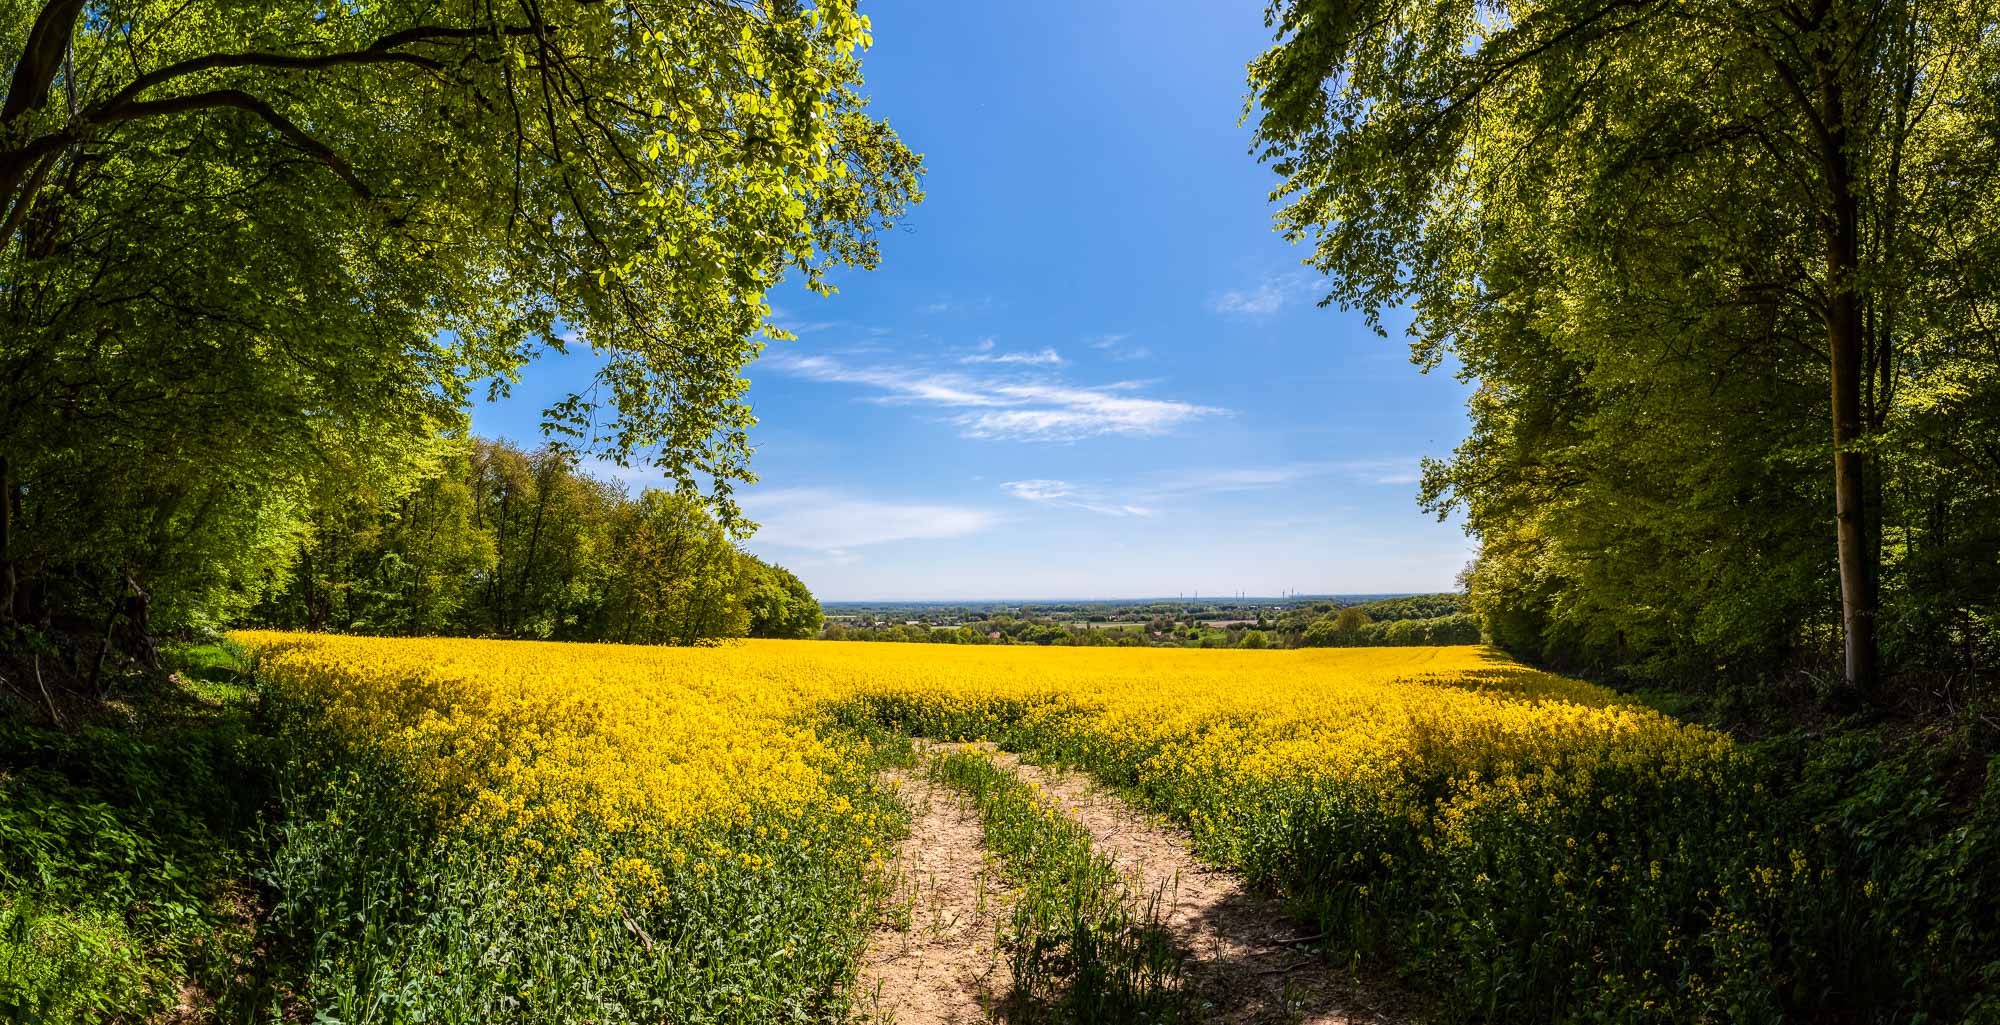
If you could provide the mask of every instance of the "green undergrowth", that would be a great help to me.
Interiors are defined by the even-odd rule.
[[[988,848],[1000,858],[1017,890],[1007,941],[1015,987],[1010,1010],[1022,1021],[1073,1023],[1148,1023],[1190,1020],[1181,980],[1184,957],[1157,920],[1157,895],[1128,894],[1111,860],[1093,848],[1086,829],[1044,801],[1034,788],[975,748],[943,752],[928,763],[930,777],[966,795],[978,811]]]
[[[256,894],[247,879],[260,847],[259,823],[269,792],[253,694],[241,677],[236,651],[220,645],[166,651],[170,677],[123,682],[117,700],[98,706],[75,706],[51,723],[32,702],[0,708],[0,1021],[47,1023],[113,1023],[146,1021],[191,998],[198,1007],[234,1010],[254,930]]]

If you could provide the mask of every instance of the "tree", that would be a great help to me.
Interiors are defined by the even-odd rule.
[[[1995,377],[1963,357],[1996,353],[1990,310],[2000,290],[1993,267],[2000,174],[1990,97],[2000,69],[1991,41],[2000,12],[1990,0],[1761,0],[1751,3],[1573,0],[1504,7],[1387,0],[1279,0],[1269,11],[1280,42],[1251,66],[1259,150],[1283,177],[1281,229],[1316,244],[1312,263],[1332,276],[1330,299],[1378,315],[1404,301],[1414,308],[1415,359],[1431,368],[1453,354],[1485,385],[1474,401],[1475,432],[1451,463],[1432,464],[1425,496],[1440,513],[1464,502],[1486,549],[1473,591],[1493,621],[1524,616],[1539,646],[1583,647],[1616,662],[1677,645],[1719,652],[1773,632],[1809,641],[1819,584],[1801,547],[1831,552],[1846,681],[1859,692],[1874,688],[1885,522],[1910,469],[1944,461],[1991,482],[2000,458],[1968,432],[1947,427],[1921,438],[1897,425],[1937,397],[1981,423],[1993,414]],[[1776,580],[1735,588],[1730,558],[1766,563]],[[1621,586],[1649,585],[1691,601],[1676,605],[1620,598]],[[1796,475],[1811,459],[1825,488]]]
[[[454,452],[443,461],[440,473],[427,478],[399,501],[374,531],[375,558],[371,573],[356,582],[366,593],[353,603],[354,620],[348,627],[365,631],[430,635],[451,634],[471,593],[466,581],[495,570],[495,549],[490,535],[477,529],[471,491],[461,472],[464,461]]]
[[[787,569],[745,555],[753,582],[748,600],[750,619],[748,636],[760,638],[803,639],[817,635],[823,620],[821,607],[803,582]]]
[[[849,0],[811,4],[645,0],[494,5],[470,2],[246,5],[40,0],[0,29],[7,74],[0,121],[0,624],[79,607],[55,582],[83,579],[97,592],[188,587],[152,553],[195,548],[195,563],[223,566],[245,551],[239,531],[213,529],[224,509],[304,508],[317,479],[412,479],[413,454],[464,423],[463,405],[481,380],[503,390],[539,351],[586,343],[602,360],[593,388],[552,405],[545,424],[565,447],[654,463],[680,488],[708,487],[726,520],[732,483],[748,478],[743,366],[770,336],[764,293],[788,271],[824,291],[830,267],[876,263],[875,235],[917,197],[918,158],[863,107],[857,54],[870,31]]]
[[[605,639],[629,643],[695,644],[715,638],[744,636],[751,620],[744,601],[750,583],[726,531],[693,496],[650,488],[622,511],[612,533],[619,556],[606,599],[610,629]]]

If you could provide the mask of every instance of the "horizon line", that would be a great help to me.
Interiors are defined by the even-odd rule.
[[[1207,600],[1254,601],[1277,600],[1298,600],[1315,598],[1400,597],[1436,594],[1463,594],[1459,591],[1357,591],[1353,592],[1304,592],[1288,595],[1212,595],[1205,599],[1198,595],[1163,595],[1116,597],[1002,597],[976,598],[963,597],[943,598],[869,598],[821,599],[820,605],[884,604],[1011,603],[1021,604],[1140,602]]]

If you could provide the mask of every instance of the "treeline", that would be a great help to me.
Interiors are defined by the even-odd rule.
[[[724,637],[808,637],[820,628],[820,606],[796,575],[741,551],[701,500],[653,488],[631,497],[622,485],[581,472],[574,460],[550,447],[529,453],[506,442],[474,439],[451,447],[418,484],[390,498],[350,493],[326,497],[308,513],[295,563],[273,570],[267,597],[247,616],[251,622],[274,627],[411,635],[461,635],[636,643],[688,643]]]
[[[1423,646],[1480,644],[1486,640],[1480,618],[1467,609],[1466,596],[1457,592],[1402,596],[1349,606],[1323,601],[1286,612],[1276,623],[1277,634],[1285,645],[1299,647]]]
[[[1358,607],[1343,610],[1325,617],[1309,626],[1297,640],[1299,647],[1435,646],[1480,644],[1483,639],[1480,619],[1474,614],[1461,612],[1437,617],[1373,620]]]
[[[2000,167],[2000,3],[1934,5],[1888,0],[1540,5],[1521,17],[1480,18],[1457,6],[1279,0],[1269,13],[1280,39],[1251,66],[1259,151],[1282,176],[1280,224],[1329,276],[1328,301],[1409,320],[1415,361],[1472,382],[1469,435],[1449,458],[1427,463],[1421,496],[1434,513],[1461,513],[1481,552],[1464,583],[1492,639],[1524,657],[1640,686],[1672,710],[1740,729],[1740,767],[1754,787],[1754,834],[1677,830],[1657,788],[1628,799],[1633,828],[1575,835],[1652,844],[1661,860],[1709,862],[1738,904],[1697,924],[1713,945],[1676,951],[1683,982],[1718,964],[1736,993],[1719,1017],[1771,1021],[1993,1021],[1999,1002],[2000,733],[1990,712],[2000,662]],[[1552,1001],[1536,1021],[1672,1018],[1650,1002],[1610,1011],[1598,994],[1629,993],[1635,963],[1601,944],[1525,985]],[[1522,949],[1589,933],[1515,905],[1470,924],[1468,951]],[[1651,887],[1637,936],[1719,892]],[[1522,1013],[1496,968],[1463,958],[1487,1007]],[[1401,940],[1406,962],[1452,931],[1418,920]]]
[[[1441,593],[1411,595],[1368,602],[1354,607],[1367,616],[1370,621],[1378,623],[1405,620],[1427,620],[1448,617],[1466,610],[1465,594],[1447,592]]]

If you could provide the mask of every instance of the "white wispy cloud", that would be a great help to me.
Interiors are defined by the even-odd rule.
[[[853,549],[893,542],[955,538],[982,532],[999,521],[991,511],[962,505],[884,501],[818,488],[756,490],[740,499],[747,515],[761,525],[752,540],[756,543],[820,553],[839,561],[851,561]]]
[[[1416,483],[1422,479],[1421,459],[1416,457],[1403,458],[1352,460],[1339,464],[1340,470],[1355,479],[1382,485],[1399,485]]]
[[[1294,271],[1274,276],[1251,288],[1226,290],[1211,296],[1207,307],[1214,313],[1251,317],[1264,317],[1272,315],[1288,305],[1313,298],[1316,286],[1312,277],[1302,272]]]
[[[1275,313],[1283,304],[1284,294],[1273,285],[1267,283],[1251,291],[1232,290],[1221,293],[1211,300],[1210,308],[1215,312],[1259,316]]]
[[[1128,344],[1130,336],[1124,333],[1113,333],[1096,337],[1087,343],[1092,348],[1104,353],[1108,358],[1123,361],[1143,360],[1152,357],[1152,350],[1142,345]]]
[[[917,312],[928,315],[976,313],[991,310],[995,305],[992,296],[974,298],[950,297],[918,306]]]
[[[1015,497],[1034,502],[1052,502],[1061,500],[1073,494],[1074,490],[1073,486],[1064,481],[1045,479],[1002,482],[1001,487]]]
[[[861,385],[878,391],[878,401],[932,405],[956,411],[949,419],[965,437],[1036,441],[1071,441],[1102,435],[1155,435],[1195,419],[1226,414],[1228,410],[1172,399],[1154,398],[1137,393],[1144,385],[1134,380],[1086,387],[1045,379],[891,366],[851,366],[829,356],[794,356],[783,354],[766,358],[766,363],[784,372],[816,381]]]
[[[1166,475],[1152,485],[1163,494],[1202,494],[1253,490],[1280,486],[1306,479],[1333,474],[1343,469],[1345,464],[1334,462],[1301,462],[1279,465],[1190,469]]]
[[[1273,465],[1190,469],[1167,475],[1154,482],[1152,488],[1158,494],[1202,494],[1252,490],[1282,486],[1311,478],[1338,477],[1352,482],[1376,484],[1407,484],[1420,479],[1420,465],[1416,457],[1352,460],[1304,461]]]
[[[1005,482],[1000,486],[1013,497],[1038,504],[1058,507],[1079,509],[1103,515],[1116,516],[1148,517],[1154,513],[1150,508],[1106,500],[1065,481],[1048,479],[1035,479]]]
[[[842,326],[840,321],[819,321],[801,322],[777,321],[780,327],[795,335],[804,335],[827,331]]]
[[[1199,468],[1148,476],[1122,483],[1081,484],[1059,479],[1039,478],[1003,482],[1000,486],[1010,497],[1045,506],[1083,510],[1109,516],[1152,517],[1162,506],[1171,506],[1204,496],[1281,488],[1313,479],[1329,478],[1353,484],[1402,484],[1414,482],[1420,475],[1412,458],[1302,462],[1256,466]]]
[[[998,353],[990,352],[991,340],[984,340],[982,351],[960,358],[960,364],[1011,364],[1035,366],[1063,364],[1064,360],[1053,348],[1045,348],[1036,353],[1020,352]]]

